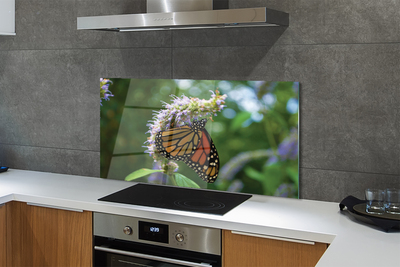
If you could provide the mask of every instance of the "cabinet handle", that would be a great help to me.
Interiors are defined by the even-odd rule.
[[[28,201],[27,205],[40,207],[56,209],[70,211],[79,212],[83,212],[83,210],[79,209],[70,208],[55,206],[43,204],[29,203]]]
[[[245,232],[233,231],[230,232],[233,234],[242,235],[247,236],[263,238],[278,240],[283,241],[298,243],[306,244],[311,245],[315,245],[315,242],[311,241],[304,240],[298,239],[294,239],[281,237],[266,235],[249,233]]]

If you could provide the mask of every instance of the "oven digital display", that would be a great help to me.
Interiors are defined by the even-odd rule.
[[[140,221],[139,222],[139,239],[163,243],[167,243],[169,242],[168,233],[169,233],[168,228],[169,230],[168,225],[155,223]]]

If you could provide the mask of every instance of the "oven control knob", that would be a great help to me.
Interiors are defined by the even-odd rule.
[[[127,235],[131,235],[132,233],[132,228],[130,226],[126,226],[123,228],[123,232]]]
[[[180,233],[178,233],[175,235],[175,239],[179,242],[183,242],[184,240],[184,235]]]

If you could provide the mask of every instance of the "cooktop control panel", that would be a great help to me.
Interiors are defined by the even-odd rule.
[[[99,236],[123,240],[175,248],[218,255],[221,255],[221,230],[217,229],[167,222],[117,215],[101,213],[94,213],[94,235]]]

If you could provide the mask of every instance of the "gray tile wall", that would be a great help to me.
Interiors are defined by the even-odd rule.
[[[192,30],[127,33],[76,31],[76,17],[81,16],[145,12],[145,0],[16,0],[16,37],[0,36],[0,164],[15,168],[92,176],[99,176],[99,109],[98,86],[100,77],[163,78],[278,80],[299,81],[301,85],[300,182],[300,198],[337,201],[350,194],[361,197],[363,188],[370,186],[379,187],[400,186],[400,15],[400,0],[383,1],[367,0],[230,0],[230,8],[264,6],[288,12],[290,16],[290,25],[287,29],[274,28]]]

